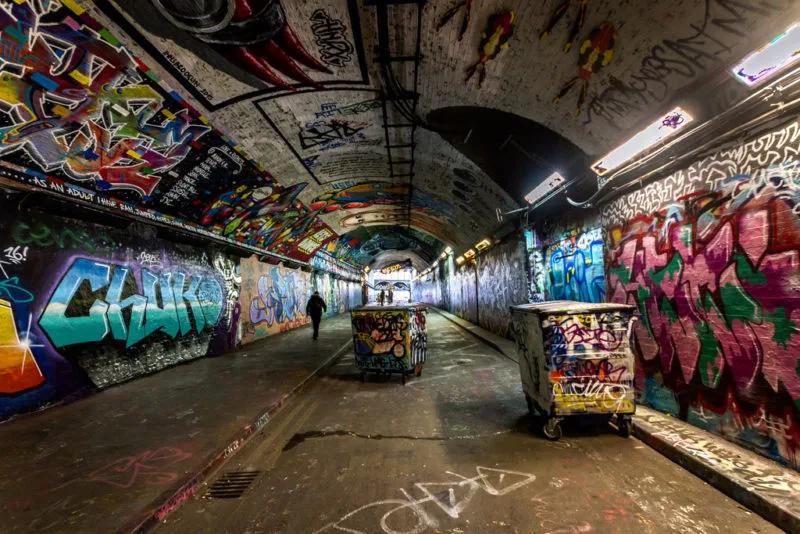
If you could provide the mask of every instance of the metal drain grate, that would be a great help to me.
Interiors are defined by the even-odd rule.
[[[258,476],[261,471],[236,471],[226,473],[217,479],[209,488],[207,495],[208,498],[223,499],[230,499],[239,498]]]

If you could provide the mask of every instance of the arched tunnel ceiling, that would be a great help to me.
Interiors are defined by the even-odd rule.
[[[23,0],[2,3],[1,26],[14,54],[6,58],[2,113],[4,177],[60,192],[58,179],[82,187],[70,194],[110,207],[306,260],[321,248],[348,262],[381,261],[388,257],[363,245],[407,234],[396,254],[429,262],[445,245],[465,250],[496,227],[495,209],[510,210],[522,203],[521,195],[556,166],[578,175],[592,157],[603,154],[675,102],[701,102],[710,87],[725,87],[715,105],[728,106],[747,94],[723,73],[736,60],[783,29],[800,11],[795,1],[666,0],[656,3],[611,0],[586,2],[472,1],[432,0],[422,7],[417,114],[449,130],[441,134],[418,128],[413,131],[413,148],[399,148],[412,142],[412,128],[383,126],[408,123],[390,101],[384,114],[378,65],[376,8],[360,0],[283,1],[273,0],[81,0],[65,3]],[[390,6],[388,45],[395,56],[413,56],[416,43],[416,4]],[[413,61],[397,61],[393,70],[404,88],[413,88]],[[484,30],[499,38],[487,44],[499,53],[480,62],[478,52]],[[492,17],[512,9],[514,18]],[[466,73],[477,65],[475,75],[465,84]],[[509,146],[526,157],[509,156]]]

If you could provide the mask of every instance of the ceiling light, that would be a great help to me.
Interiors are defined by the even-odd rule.
[[[488,238],[481,241],[474,246],[477,251],[481,251],[487,248],[491,245],[491,242]]]
[[[367,265],[364,269],[364,272],[367,273],[370,271],[370,267],[368,266]]]
[[[453,250],[452,251],[452,247],[448,246],[445,250],[445,254],[452,254]]]
[[[554,172],[546,178],[527,194],[524,198],[529,204],[533,204],[538,200],[542,198],[565,182],[565,178],[558,172]]]
[[[635,135],[630,139],[593,164],[592,168],[600,177],[615,169],[674,133],[688,125],[694,118],[680,107],[676,107]]]
[[[447,252],[442,252],[441,256],[440,254],[440,259],[445,259],[447,256]]]
[[[461,265],[465,260],[464,256],[460,256],[455,259],[457,260],[455,260],[458,265]]]
[[[800,60],[800,24],[795,24],[786,31],[773,39],[766,45],[751,54],[731,69],[735,78],[748,86],[753,86],[773,76],[786,67]]]
[[[464,257],[468,259],[473,257],[477,254],[476,253],[474,250],[470,249],[464,253]]]

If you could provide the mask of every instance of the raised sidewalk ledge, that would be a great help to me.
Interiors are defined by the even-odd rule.
[[[146,532],[190,498],[230,457],[269,422],[278,410],[307,385],[312,378],[352,347],[352,335],[349,313],[323,319],[320,341],[312,341],[310,325],[267,337],[220,356],[202,358],[122,384],[69,404],[44,411],[0,425],[0,443],[4,443],[0,461],[0,500],[3,504],[0,525],[1,533],[30,532],[66,533],[79,532]]]
[[[800,533],[800,473],[738,446],[721,437],[647,407],[639,405],[633,420],[635,436],[662,454],[737,501],[788,532]],[[517,361],[515,343],[492,333],[470,322],[438,308],[430,308],[479,338],[512,360]]]
[[[800,473],[782,466],[757,454],[742,448],[716,435],[646,407],[638,406],[634,421],[634,435],[656,450],[713,486],[788,532],[800,532]]]
[[[431,306],[430,309],[438,313],[477,337],[490,346],[513,361],[518,363],[516,352],[516,343],[504,337],[499,336],[468,321],[439,308]]]

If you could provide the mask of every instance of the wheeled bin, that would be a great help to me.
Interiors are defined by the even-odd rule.
[[[426,305],[385,306],[365,306],[351,311],[351,316],[356,366],[362,371],[361,376],[363,382],[367,372],[374,372],[380,375],[400,374],[404,385],[407,377],[413,374],[420,377],[426,357],[427,340],[426,327]]]
[[[634,357],[631,345],[631,333],[635,319],[633,305],[590,303],[570,301],[553,301],[511,307],[522,383],[529,410],[546,418],[543,427],[546,438],[558,440],[562,432],[560,422],[564,417],[576,415],[596,415],[614,421],[620,434],[626,438],[630,433],[631,418],[635,411],[634,380]]]

